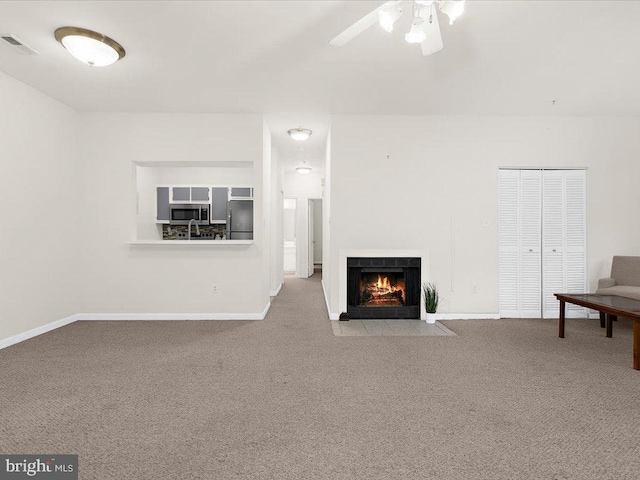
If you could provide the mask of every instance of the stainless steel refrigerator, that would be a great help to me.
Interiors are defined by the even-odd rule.
[[[253,240],[253,200],[230,200],[228,204],[227,218],[228,240]]]

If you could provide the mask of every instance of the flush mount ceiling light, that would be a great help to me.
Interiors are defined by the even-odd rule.
[[[74,27],[63,27],[56,30],[54,34],[56,39],[67,49],[72,56],[84,63],[91,66],[106,66],[114,63],[125,56],[126,53],[123,47],[116,41],[106,36],[96,32],[82,28]]]
[[[304,141],[308,139],[311,135],[312,131],[308,129],[303,129],[302,127],[298,127],[298,128],[291,129],[287,131],[288,135],[293,139],[297,141]]]
[[[305,175],[311,173],[312,169],[311,167],[307,166],[306,167],[306,162],[303,162],[303,165],[299,167],[296,168],[297,173],[303,175]]]
[[[404,10],[412,11],[412,20],[410,29],[405,35],[405,40],[409,43],[417,43],[421,44],[422,54],[426,56],[435,53],[443,48],[442,38],[438,21],[437,9],[448,16],[450,26],[464,11],[465,0],[392,0],[385,3],[349,27],[329,43],[334,46],[342,46],[377,22],[386,32],[391,33],[397,20],[401,17]]]

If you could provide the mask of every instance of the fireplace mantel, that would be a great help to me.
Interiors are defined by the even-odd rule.
[[[338,302],[339,312],[347,312],[347,258],[354,257],[416,257],[421,258],[421,283],[426,283],[429,279],[429,275],[428,252],[423,250],[407,249],[408,250],[398,249],[339,249],[338,254]],[[426,317],[423,302],[420,302],[420,318],[424,320]]]

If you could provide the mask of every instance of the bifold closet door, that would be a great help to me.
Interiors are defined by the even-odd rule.
[[[582,170],[499,170],[499,308],[501,317],[522,318],[558,318],[559,306],[553,293],[582,293],[586,291],[586,172]],[[566,305],[567,317],[586,317],[586,310],[576,305]]]
[[[543,175],[543,244],[542,248],[543,282],[543,318],[557,318],[559,311],[559,304],[553,293],[586,293],[586,172],[582,170],[544,170]],[[567,316],[576,317],[586,317],[586,309],[575,305],[566,305]]]
[[[499,170],[499,307],[501,317],[520,318],[539,318],[541,314],[541,239],[542,195],[542,176],[540,170]]]

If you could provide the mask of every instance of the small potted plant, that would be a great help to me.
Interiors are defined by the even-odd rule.
[[[428,282],[423,284],[424,302],[425,303],[426,319],[427,323],[434,324],[436,321],[436,313],[438,305],[439,298],[437,288],[434,284]]]

